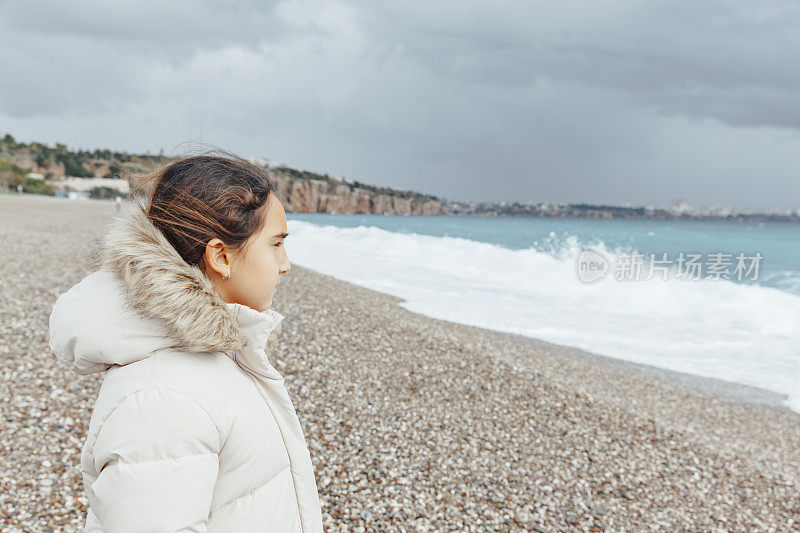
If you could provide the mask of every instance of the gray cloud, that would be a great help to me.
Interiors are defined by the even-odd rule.
[[[800,207],[800,111],[794,102],[800,83],[800,71],[792,67],[800,47],[800,8],[794,1],[739,2],[501,2],[493,4],[380,2],[175,3],[113,7],[87,4],[2,2],[0,6],[0,128],[24,139],[67,142],[70,146],[167,151],[203,131],[204,139],[249,155],[261,155],[302,168],[328,172],[367,182],[428,191],[453,199],[536,200],[665,205],[679,196],[695,204],[717,203],[747,207]]]

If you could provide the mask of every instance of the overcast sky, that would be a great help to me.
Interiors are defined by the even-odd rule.
[[[665,1],[461,1],[159,2],[45,2],[0,0],[0,130],[25,141],[62,142],[73,148],[109,148],[134,152],[182,151],[187,141],[202,139],[246,156],[261,156],[292,166],[370,183],[424,191],[455,200],[503,200],[665,205],[680,197],[695,205],[720,204],[744,207],[800,207],[800,2],[795,0]]]

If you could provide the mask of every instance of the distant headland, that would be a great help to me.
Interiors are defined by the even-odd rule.
[[[250,158],[251,162],[267,169],[276,180],[278,192],[287,212],[350,213],[379,214],[430,215],[517,216],[572,218],[670,220],[709,220],[755,222],[777,221],[800,222],[800,209],[763,212],[746,211],[722,206],[691,206],[678,199],[669,208],[649,206],[575,204],[544,202],[473,202],[451,201],[429,194],[406,190],[382,187],[290,167],[262,158]],[[127,195],[136,188],[135,176],[153,170],[170,158],[162,154],[134,154],[103,149],[90,150],[70,150],[66,145],[58,143],[53,146],[37,142],[17,142],[11,134],[0,137],[0,191],[5,190],[72,197],[109,198]]]

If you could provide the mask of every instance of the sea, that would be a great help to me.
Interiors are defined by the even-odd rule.
[[[424,216],[287,213],[288,232],[285,247],[291,262],[351,283],[400,297],[408,310],[439,319],[528,336],[624,360],[757,387],[786,395],[785,406],[800,413],[800,224],[781,222],[725,222],[453,216]]]

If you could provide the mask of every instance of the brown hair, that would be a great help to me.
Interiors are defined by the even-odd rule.
[[[270,193],[275,193],[275,184],[267,170],[229,152],[221,152],[225,155],[201,155],[170,160],[165,166],[151,173],[139,177],[139,187],[144,191],[149,190],[146,214],[154,226],[158,228],[186,262],[199,267],[207,244],[213,237],[222,240],[228,250],[242,251],[250,244],[250,238],[264,225],[265,209],[260,209],[267,201]]]

